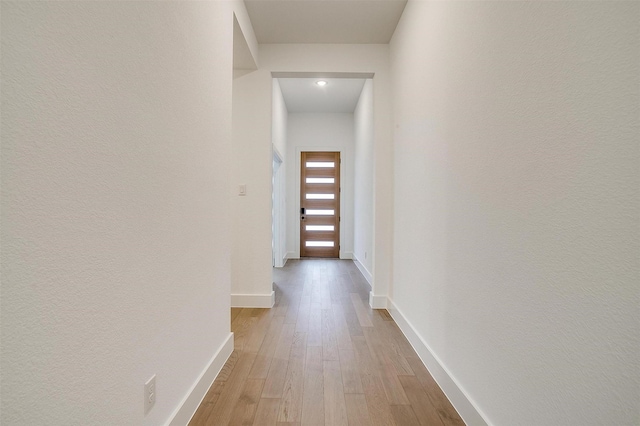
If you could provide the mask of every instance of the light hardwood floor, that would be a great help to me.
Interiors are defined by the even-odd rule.
[[[251,425],[262,426],[325,425],[329,426],[352,425],[465,425],[386,310],[371,310],[368,304],[368,285],[352,261],[329,259],[289,260],[284,268],[275,270],[276,303],[273,309],[232,309],[232,330],[235,336],[235,349],[192,419],[189,425]]]

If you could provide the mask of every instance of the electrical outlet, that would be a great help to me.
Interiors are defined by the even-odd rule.
[[[156,376],[155,374],[144,384],[144,411],[145,415],[152,409],[155,404],[156,400]]]

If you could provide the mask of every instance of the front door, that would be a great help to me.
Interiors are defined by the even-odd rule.
[[[300,240],[300,257],[324,257],[339,258],[340,192],[340,152],[301,152],[301,177]]]

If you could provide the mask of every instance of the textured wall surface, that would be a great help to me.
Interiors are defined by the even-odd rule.
[[[1,309],[2,369],[2,405],[0,421],[3,425],[89,425],[164,424],[229,334],[229,270],[230,222],[228,205],[231,122],[232,13],[230,2],[22,2],[2,2],[2,292]],[[143,412],[143,383],[157,373],[157,403],[145,418]]]
[[[286,156],[287,140],[287,128],[288,112],[278,79],[273,79],[273,85],[272,114],[273,118],[272,123],[272,143],[284,160]]]
[[[233,180],[232,206],[233,218],[232,289],[232,294],[249,294],[270,295],[272,291],[272,154],[271,132],[272,122],[272,78],[268,72],[255,71],[234,79],[233,85],[233,144],[232,148]],[[241,183],[247,186],[246,196],[238,196],[238,187]]]
[[[391,45],[392,86],[395,126],[395,222],[393,300],[488,421],[496,425],[636,425],[640,423],[639,328],[639,171],[640,3],[632,2],[409,2]]]

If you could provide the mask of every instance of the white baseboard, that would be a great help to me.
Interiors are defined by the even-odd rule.
[[[347,260],[352,260],[354,257],[354,253],[352,252],[344,252],[340,254],[340,259]]]
[[[171,426],[183,426],[188,424],[217,376],[234,349],[234,336],[231,332],[225,341],[218,350],[201,374],[170,418],[166,425]]]
[[[353,254],[353,259],[355,264],[360,271],[371,288],[372,288],[373,284],[373,278],[371,273],[358,258],[357,255]]]
[[[391,315],[422,361],[440,387],[464,421],[469,426],[486,426],[490,424],[482,414],[476,405],[467,395],[462,388],[412,325],[395,305],[392,300],[388,300],[388,310]]]
[[[299,259],[299,255],[295,254],[297,253],[293,251],[287,251],[285,255],[285,259]]]
[[[292,259],[294,255],[294,252],[286,252],[282,258],[281,260],[281,264],[280,265],[276,265],[276,267],[284,267],[289,259]]]
[[[269,294],[231,294],[231,307],[246,308],[270,308],[274,306],[275,302],[275,291],[273,291]]]
[[[387,296],[374,295],[372,291],[369,294],[369,303],[371,308],[374,309],[387,309],[388,305],[388,300]]]

